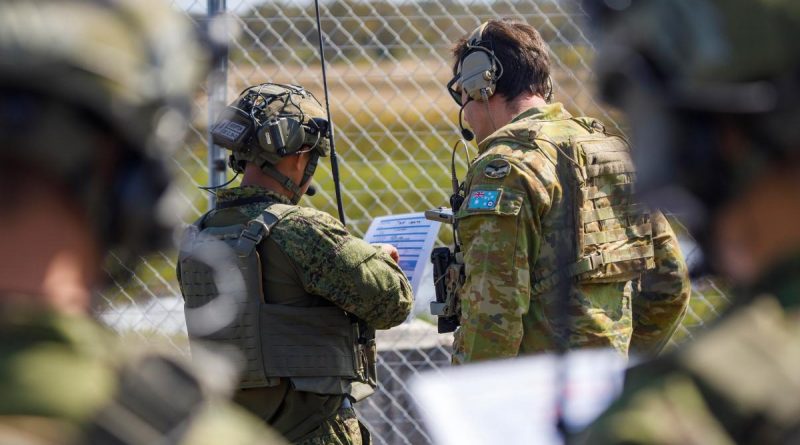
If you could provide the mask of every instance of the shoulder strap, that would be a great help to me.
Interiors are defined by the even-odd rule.
[[[208,217],[212,212],[214,210],[209,210],[203,214],[196,220],[191,224],[191,226],[196,227],[198,231],[203,229],[205,227],[205,223]]]
[[[604,124],[599,120],[594,118],[586,117],[574,117],[570,119],[575,122],[585,129],[590,133],[597,133],[606,134],[606,129]]]
[[[243,257],[249,256],[258,244],[271,233],[272,228],[279,222],[287,216],[297,210],[297,206],[278,203],[272,203],[258,217],[248,222],[242,232],[234,248],[238,256]]]
[[[184,229],[178,246],[179,248],[179,260],[185,257],[190,253],[199,234],[203,229],[205,225],[205,222],[211,212],[210,210],[201,216],[191,224]]]
[[[271,231],[273,226],[290,214],[298,210],[298,206],[279,203],[272,203],[267,207],[257,219],[261,220]]]

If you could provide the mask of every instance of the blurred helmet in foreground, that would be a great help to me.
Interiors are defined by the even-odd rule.
[[[800,2],[793,0],[586,0],[585,5],[600,36],[600,46],[596,64],[600,94],[607,102],[620,107],[626,112],[632,130],[640,191],[646,200],[659,207],[681,213],[691,228],[702,232],[716,209],[734,196],[768,165],[796,155],[794,151],[800,147]]]
[[[33,169],[57,179],[84,207],[103,246],[138,252],[158,247],[167,239],[174,215],[164,202],[170,179],[166,166],[169,158],[182,141],[187,128],[191,97],[203,72],[203,54],[191,24],[163,2],[152,0],[4,0],[0,5],[0,160]]]

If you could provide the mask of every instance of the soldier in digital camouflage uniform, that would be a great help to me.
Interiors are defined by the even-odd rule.
[[[181,20],[164,4],[148,0],[94,2],[88,1],[5,0],[0,6],[0,215],[0,444],[281,444],[286,442],[246,412],[223,398],[226,379],[232,384],[236,375],[219,372],[207,380],[188,363],[165,354],[124,344],[88,316],[92,294],[101,284],[103,257],[112,248],[126,261],[157,247],[170,238],[169,221],[164,211],[168,178],[164,154],[181,141],[191,92],[200,79],[202,55],[186,20]]]
[[[655,354],[663,347],[681,321],[689,301],[690,287],[686,266],[673,231],[661,213],[648,214],[631,200],[631,182],[634,176],[625,140],[608,131],[597,119],[572,117],[560,103],[552,103],[548,49],[537,31],[528,25],[504,19],[489,21],[454,46],[454,78],[448,87],[479,142],[478,155],[470,166],[464,185],[466,201],[455,215],[458,235],[463,245],[465,280],[460,290],[461,325],[456,332],[454,362],[461,363],[576,347],[613,347],[621,353]],[[569,280],[569,302],[563,302],[562,280]],[[475,53],[484,60],[470,60]]]
[[[178,268],[191,337],[234,347],[240,353],[245,372],[235,399],[296,444],[368,444],[370,435],[356,417],[352,404],[372,394],[376,384],[374,329],[387,329],[404,322],[412,307],[412,290],[397,262],[397,249],[388,245],[374,246],[352,236],[338,220],[323,212],[297,205],[308,188],[319,158],[329,153],[329,132],[323,108],[311,93],[295,85],[262,84],[246,89],[213,126],[215,141],[232,151],[231,163],[235,170],[245,173],[240,187],[218,190],[216,208],[201,217],[185,234]],[[200,321],[203,308],[235,303],[235,315],[208,329]],[[214,282],[217,289],[208,290],[207,282]]]
[[[800,3],[793,0],[675,0],[641,3],[619,10],[597,9],[596,21],[602,31],[597,71],[602,95],[628,112],[633,129],[642,181],[640,191],[681,211],[692,231],[697,234],[712,268],[736,284],[734,305],[724,316],[681,349],[629,371],[623,396],[573,443],[600,444],[800,444],[800,230],[797,225],[800,209],[797,193],[800,188],[800,131]]]

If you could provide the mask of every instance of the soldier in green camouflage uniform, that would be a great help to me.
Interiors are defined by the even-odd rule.
[[[227,380],[232,385],[236,375],[217,359],[214,378],[206,381],[194,366],[170,355],[126,345],[88,316],[92,293],[103,283],[102,259],[110,248],[125,262],[155,248],[170,238],[170,222],[164,209],[168,179],[164,153],[181,142],[191,93],[200,79],[203,57],[188,24],[162,3],[146,0],[96,2],[88,1],[7,0],[0,3],[0,184],[3,188],[0,209],[0,444],[281,444],[286,442],[242,409],[223,398]]]
[[[356,417],[352,404],[370,395],[376,386],[374,329],[387,329],[404,322],[412,307],[411,287],[397,263],[397,249],[387,245],[374,246],[350,235],[340,222],[324,212],[296,205],[309,186],[318,158],[327,154],[327,131],[324,111],[312,94],[297,86],[268,84],[248,88],[214,126],[217,134],[230,135],[226,129],[250,125],[247,119],[253,118],[252,138],[245,136],[239,147],[232,141],[220,141],[233,151],[232,165],[245,173],[240,187],[217,191],[217,206],[190,228],[182,245],[178,271],[186,304],[190,335],[197,331],[191,313],[226,297],[224,291],[208,294],[202,259],[206,239],[225,241],[227,232],[240,239],[228,245],[236,251],[248,227],[266,225],[267,229],[252,245],[259,258],[257,262],[225,265],[225,254],[212,254],[206,262],[210,268],[227,270],[210,278],[220,290],[232,273],[241,272],[248,282],[247,268],[257,267],[260,271],[239,297],[260,314],[261,328],[248,331],[248,322],[242,323],[237,334],[228,335],[224,329],[193,336],[236,346],[246,356],[247,370],[235,399],[295,443],[309,445],[368,444],[370,435]],[[292,119],[303,128],[308,142],[286,143],[287,154],[278,154],[274,146],[259,142],[269,123],[281,117]],[[321,355],[346,362],[323,369]],[[247,352],[253,343],[268,344],[254,355]],[[231,121],[239,110],[247,110],[245,120]],[[349,339],[335,347],[330,344],[338,337]],[[267,312],[278,314],[267,323],[263,318]],[[291,130],[282,135],[290,142],[295,136]],[[305,337],[302,341],[293,340],[301,331]],[[253,338],[252,343],[240,341],[242,337]],[[355,329],[358,338],[348,336]],[[248,312],[239,305],[238,311]]]
[[[641,155],[637,161],[640,171],[654,171],[653,177],[642,176],[641,191],[681,209],[692,232],[697,233],[711,269],[731,279],[737,288],[733,307],[719,321],[676,352],[629,370],[623,396],[573,443],[593,444],[783,444],[800,443],[800,232],[796,222],[800,211],[796,191],[800,189],[800,134],[797,130],[800,108],[800,6],[795,0],[715,0],[685,1],[675,0],[635,4],[621,11],[597,9],[595,18],[604,31],[598,66],[598,77],[604,97],[628,111]]]
[[[689,301],[690,287],[686,266],[672,229],[659,211],[649,215],[632,202],[630,184],[634,175],[625,140],[610,133],[598,119],[572,117],[560,103],[549,103],[550,92],[548,49],[536,30],[525,24],[493,19],[455,45],[453,94],[479,141],[478,157],[471,163],[464,185],[466,201],[455,215],[458,235],[463,246],[466,279],[460,290],[461,326],[456,332],[454,362],[461,363],[576,347],[613,347],[621,353],[655,354],[663,347],[682,319]],[[493,73],[471,66],[469,54],[492,53]],[[478,94],[468,92],[470,70],[477,70],[483,80],[495,77],[495,85],[485,84]],[[565,305],[561,280],[569,280],[569,299]]]

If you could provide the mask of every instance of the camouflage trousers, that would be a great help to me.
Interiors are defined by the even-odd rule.
[[[371,440],[369,431],[359,421],[356,416],[355,410],[351,407],[341,407],[336,414],[330,417],[323,422],[318,429],[314,431],[307,436],[295,442],[295,445],[370,445]]]

